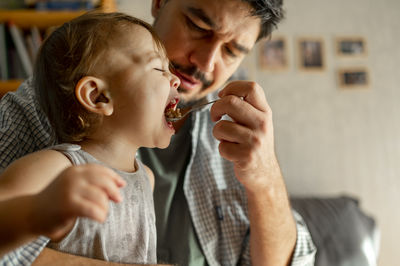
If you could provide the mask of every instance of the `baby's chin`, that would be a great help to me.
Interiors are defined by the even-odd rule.
[[[159,144],[154,148],[163,149],[164,149],[168,147],[170,143],[170,139],[167,143],[163,144]]]
[[[169,138],[163,137],[163,139],[159,139],[159,140],[153,148],[163,149],[167,148],[170,144],[172,136],[172,134]]]

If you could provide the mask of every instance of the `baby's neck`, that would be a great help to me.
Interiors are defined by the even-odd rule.
[[[135,166],[135,156],[137,151],[137,147],[132,147],[123,143],[115,143],[105,142],[91,139],[87,139],[78,143],[82,148],[84,150],[90,154],[98,160],[104,163],[108,166],[125,172],[134,172],[137,170]]]

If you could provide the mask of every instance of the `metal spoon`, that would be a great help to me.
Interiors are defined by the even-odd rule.
[[[166,120],[170,122],[174,122],[178,121],[183,118],[190,113],[201,108],[205,106],[213,103],[219,100],[214,100],[207,103],[204,103],[192,106],[187,108],[181,109],[181,116],[177,117],[167,117]]]

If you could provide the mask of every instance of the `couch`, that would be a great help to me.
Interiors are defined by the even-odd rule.
[[[301,214],[311,234],[313,241],[317,248],[315,266],[376,266],[379,249],[379,232],[375,220],[362,211],[356,198],[347,196],[340,196],[331,198],[307,197],[309,198],[295,197],[291,198],[292,207]]]

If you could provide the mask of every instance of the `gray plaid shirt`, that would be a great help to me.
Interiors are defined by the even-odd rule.
[[[193,223],[202,249],[209,265],[251,265],[250,254],[249,234],[250,230],[248,217],[247,200],[245,190],[235,176],[232,163],[221,157],[218,149],[219,141],[213,137],[212,132],[215,123],[211,119],[208,107],[199,112],[194,113],[192,117],[193,128],[191,133],[192,141],[191,157],[184,178],[184,191],[188,204]],[[291,265],[314,265],[314,258],[316,250],[306,225],[302,218],[297,212],[293,211],[297,227],[297,241]],[[205,101],[211,101],[213,96],[209,96]]]
[[[195,114],[193,122],[191,158],[185,174],[184,190],[198,238],[207,261],[211,265],[250,265],[249,226],[247,211],[247,202],[244,189],[237,180],[234,175],[232,164],[219,156],[218,143],[211,133],[213,124],[210,119],[208,109]],[[0,138],[1,160],[0,165],[2,170],[14,160],[28,153],[53,145],[49,139],[50,126],[34,98],[31,82],[29,80],[22,84],[16,93],[7,94],[1,101],[0,106]],[[297,241],[291,265],[313,265],[316,250],[308,230],[300,215],[293,211],[297,226]],[[0,259],[0,265],[30,265],[47,243],[47,239],[42,237],[37,240],[10,253]]]

